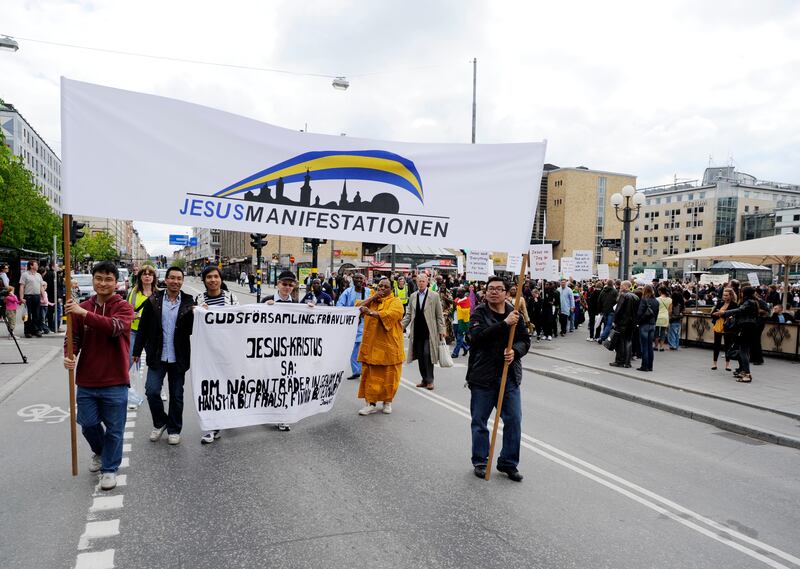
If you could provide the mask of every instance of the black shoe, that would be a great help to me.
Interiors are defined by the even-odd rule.
[[[512,481],[519,482],[523,481],[523,475],[515,468],[502,468],[498,467],[497,470],[506,474]]]
[[[24,336],[26,338],[32,338],[32,335],[27,333],[25,333]]]
[[[486,474],[486,466],[481,465],[478,465],[474,466],[474,475],[479,478],[484,479]]]
[[[641,367],[636,368],[637,371],[648,371],[650,370],[646,370],[648,369]]]
[[[40,332],[34,332],[34,334],[33,335],[38,338],[40,338],[42,337],[42,333]]]
[[[620,363],[616,362],[610,362],[609,365],[613,367],[625,367],[625,364]]]
[[[352,380],[359,379],[361,374],[354,374],[348,377],[347,376],[347,380]]]

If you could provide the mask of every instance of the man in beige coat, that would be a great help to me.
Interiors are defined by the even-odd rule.
[[[409,329],[409,344],[410,348],[407,352],[407,362],[418,361],[421,380],[417,387],[434,390],[434,375],[433,368],[439,359],[439,342],[445,335],[445,326],[441,300],[439,294],[429,288],[429,277],[422,272],[416,279],[418,290],[410,295],[402,325],[404,330]]]

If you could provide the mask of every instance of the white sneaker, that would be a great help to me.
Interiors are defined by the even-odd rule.
[[[102,465],[101,456],[94,454],[91,459],[90,464],[88,468],[89,472],[95,473],[101,470]]]
[[[290,425],[285,423],[281,423],[276,426],[279,431],[286,432],[290,431],[291,429]]]
[[[160,396],[162,401],[167,401],[168,399],[167,394],[163,392],[162,392]]]
[[[552,341],[552,336],[548,335],[546,338],[547,341]]]
[[[177,445],[181,442],[181,438],[180,434],[169,434],[168,437],[168,444],[173,445]]]
[[[103,473],[100,481],[100,485],[101,489],[106,491],[111,490],[116,487],[117,483],[116,477],[116,473],[111,472]]]
[[[386,414],[391,414],[392,412],[392,407],[391,403],[384,403],[382,410],[383,413]]]
[[[209,431],[205,432],[201,438],[201,444],[210,444],[214,442],[214,441],[220,437],[218,429],[217,431]]]
[[[159,440],[165,431],[166,430],[166,426],[164,426],[160,428],[154,428],[151,432],[149,436],[149,440],[152,442],[155,442]]]
[[[358,414],[363,416],[372,414],[377,413],[378,409],[376,405],[368,405],[358,411]]]

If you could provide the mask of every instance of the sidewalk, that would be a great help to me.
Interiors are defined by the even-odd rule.
[[[614,354],[598,344],[586,341],[587,331],[581,329],[562,338],[533,343],[530,355],[523,362],[525,369],[550,377],[577,384],[704,422],[729,430],[771,442],[800,448],[800,363],[766,356],[764,365],[752,367],[754,380],[749,384],[737,383],[730,373],[724,371],[724,355],[720,355],[717,371],[711,370],[712,350],[691,347],[655,353],[653,373],[635,371],[639,361],[634,359],[634,367],[629,369],[614,368],[609,366]]]
[[[35,374],[63,350],[64,333],[46,335],[41,338],[33,338],[29,339],[16,337],[23,354],[27,359],[27,363],[23,363],[19,352],[13,341],[8,337],[4,325],[0,331],[0,384],[0,404],[28,379]],[[16,332],[21,332],[22,327],[18,326]]]

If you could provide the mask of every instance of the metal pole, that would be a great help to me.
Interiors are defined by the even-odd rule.
[[[52,259],[53,269],[53,294],[54,302],[53,313],[54,331],[58,332],[60,328],[60,322],[58,316],[58,302],[59,302],[57,286],[57,236],[53,234],[53,255]]]
[[[311,240],[312,250],[312,263],[311,278],[317,278],[318,251],[319,243],[319,239],[315,238]]]
[[[473,90],[472,113],[472,132],[471,141],[474,145],[476,141],[476,84],[477,62],[477,58],[473,58]]]
[[[624,221],[623,223],[624,227],[624,247],[623,270],[622,280],[627,279],[629,274],[629,261],[630,235],[631,213],[631,209],[629,203],[629,198],[626,198],[626,205],[623,211]]]
[[[392,253],[391,266],[392,278],[394,278],[394,275],[396,266],[395,257],[396,251],[396,247],[393,243],[392,246],[392,250],[391,248]]]
[[[262,274],[262,266],[263,262],[262,257],[262,248],[258,247],[256,250],[257,254],[257,258],[256,281],[257,286],[256,297],[257,303],[261,303],[261,296]]]
[[[334,240],[332,239],[330,243],[331,246],[330,251],[330,271],[332,277],[335,271],[334,258]]]

